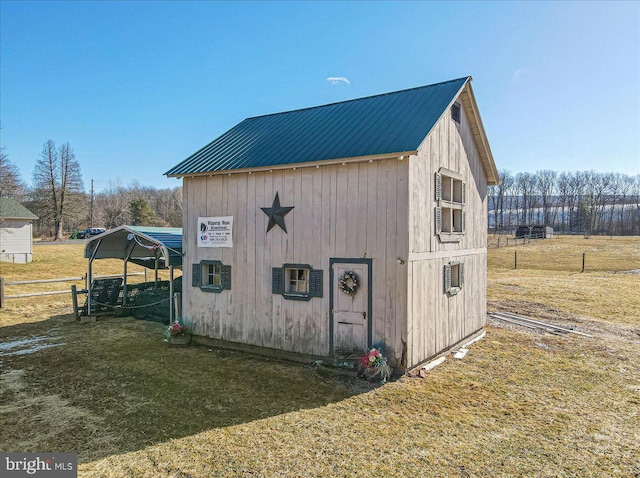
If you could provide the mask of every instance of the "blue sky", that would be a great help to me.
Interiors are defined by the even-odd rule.
[[[166,2],[0,1],[0,97],[1,143],[29,183],[44,141],[70,142],[80,163],[86,188],[94,178],[96,190],[104,189],[110,180],[159,187],[177,187],[179,180],[163,177],[164,172],[246,117],[328,103],[439,82],[470,75],[497,166],[516,172],[542,169],[615,171],[631,174],[640,174],[640,2]],[[347,77],[350,83],[325,81],[329,77]]]

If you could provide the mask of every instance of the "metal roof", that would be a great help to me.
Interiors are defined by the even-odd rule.
[[[16,219],[37,220],[38,217],[21,204],[15,200],[10,198],[0,198],[0,219]]]
[[[416,151],[422,142],[471,77],[465,77],[441,83],[315,107],[249,118],[243,121],[165,173],[169,176],[181,176],[201,173],[276,166],[348,158],[410,152]]]
[[[182,266],[182,228],[176,228],[132,226],[123,225],[93,237],[86,243],[84,257],[90,259],[96,259],[115,258],[129,261],[151,269],[155,268],[156,251],[158,251],[158,266],[161,270],[171,266]]]

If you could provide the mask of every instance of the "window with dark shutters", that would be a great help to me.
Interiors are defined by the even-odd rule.
[[[222,265],[221,269],[222,279],[222,289],[225,289],[230,290],[231,288],[231,266],[227,265]]]
[[[201,267],[199,263],[197,263],[192,265],[192,286],[196,287],[200,287],[201,283]]]
[[[224,265],[221,261],[213,260],[203,260],[192,265],[192,287],[198,287],[205,292],[214,292],[218,293],[227,290],[231,290],[231,265]]]
[[[281,295],[286,299],[307,301],[314,297],[323,297],[323,270],[313,269],[309,264],[285,264],[281,267],[276,267],[272,268],[272,293]]]
[[[316,270],[314,269],[310,271],[310,278],[309,295],[312,297],[323,297],[323,270]]]
[[[272,268],[272,294],[284,294],[284,269],[281,267],[277,268]]]

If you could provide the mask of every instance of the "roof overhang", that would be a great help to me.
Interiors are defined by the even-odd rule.
[[[179,178],[188,177],[208,177],[217,175],[250,174],[261,172],[271,172],[281,170],[295,170],[303,168],[319,168],[324,166],[337,165],[344,165],[352,163],[372,162],[376,161],[392,159],[403,159],[413,155],[417,154],[417,150],[412,151],[408,151],[388,153],[376,155],[329,159],[327,160],[315,161],[259,167],[216,171],[180,174],[169,174],[166,176]]]
[[[8,216],[0,216],[0,221],[5,220],[22,220],[32,222],[38,219],[38,217],[26,217],[18,216],[14,217]]]
[[[475,98],[471,84],[471,76],[463,87],[461,92],[458,97],[463,106],[468,117],[472,133],[487,179],[488,185],[499,185],[501,181],[499,175],[492,153]]]
[[[152,269],[156,268],[156,262],[158,269],[166,269],[171,266],[182,267],[182,228],[149,228],[123,225],[91,238],[85,245],[84,257],[91,260],[100,259],[119,259],[138,264],[146,268]]]

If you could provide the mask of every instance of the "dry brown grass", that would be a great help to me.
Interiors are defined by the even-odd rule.
[[[22,337],[51,335],[66,344],[23,356],[0,356],[0,450],[78,451],[80,455],[82,477],[235,477],[424,476],[451,477],[520,476],[525,477],[640,476],[640,456],[637,443],[640,424],[640,328],[633,289],[638,287],[637,276],[629,274],[496,269],[491,250],[489,284],[490,308],[508,309],[560,322],[570,322],[595,337],[555,336],[495,324],[487,327],[487,337],[473,345],[464,360],[450,359],[427,374],[426,379],[406,378],[375,389],[333,372],[199,347],[172,350],[159,340],[160,325],[119,317],[81,326],[64,315],[28,324],[0,313],[0,338],[4,341]],[[561,284],[565,297],[556,298]]]
[[[545,314],[544,309],[548,309],[547,318],[553,318],[554,313],[562,312],[612,323],[640,326],[640,237],[592,237],[586,240],[581,236],[562,236],[547,240],[533,241],[528,245],[488,250],[488,300],[489,310],[498,309]],[[585,272],[581,274],[582,251],[587,251],[587,266]],[[514,250],[518,250],[518,269],[514,270]]]
[[[517,251],[517,263],[518,269],[542,270],[572,272],[582,272],[582,257],[585,252],[585,272],[604,271],[608,272],[631,271],[640,271],[640,237],[634,236],[617,237],[601,236],[591,236],[587,239],[579,236],[557,236],[551,239],[533,241],[529,243],[495,249],[497,237],[489,236],[490,253],[488,259],[489,270],[507,269],[511,271],[514,267],[514,251]],[[502,237],[501,245],[505,243]]]

